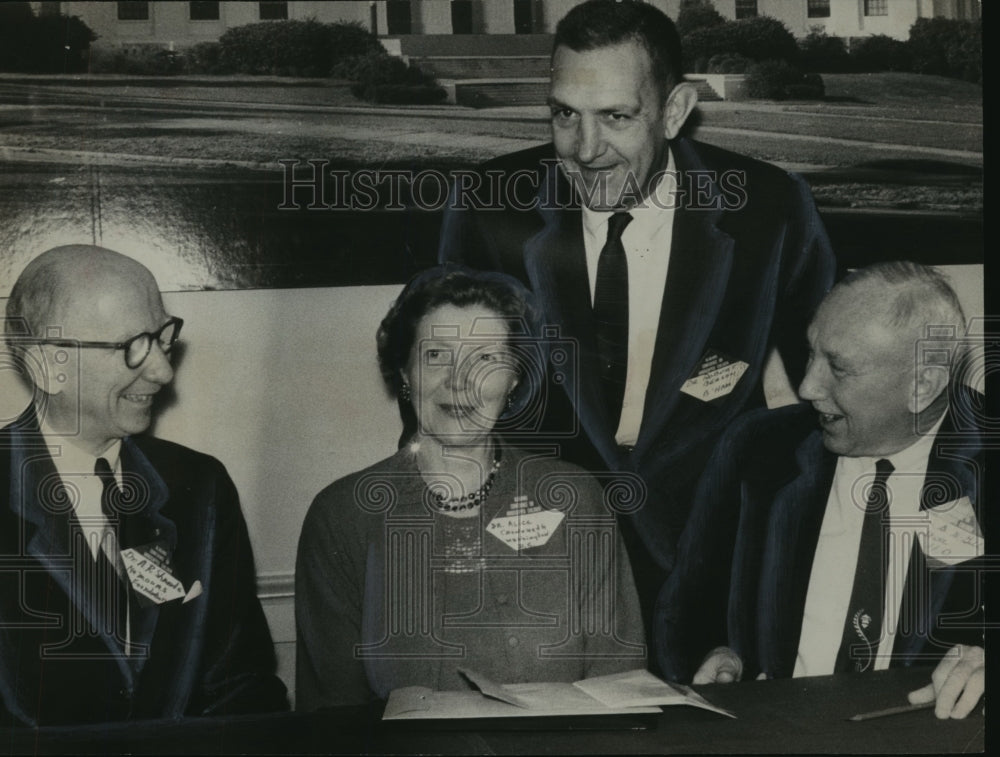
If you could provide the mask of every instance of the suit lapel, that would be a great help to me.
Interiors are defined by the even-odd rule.
[[[75,563],[80,559],[91,559],[79,553],[87,547],[78,541],[74,547],[74,534],[80,531],[71,503],[73,494],[66,489],[58,473],[32,413],[33,422],[12,431],[11,478],[11,507],[21,518],[25,528],[26,552],[43,566],[50,577],[66,595],[68,613],[81,615],[91,627],[103,629],[97,607],[90,602],[91,593],[80,584],[80,571]],[[114,658],[125,680],[132,684],[134,672],[117,638],[101,630],[99,635],[110,656]],[[73,629],[78,624],[66,616],[66,628]]]
[[[970,501],[977,518],[981,518],[980,470],[976,459],[982,448],[979,431],[974,424],[962,424],[960,419],[976,417],[969,403],[972,394],[960,388],[952,397],[952,403],[933,443],[921,492],[920,511],[943,506],[965,497]],[[924,649],[928,643],[933,644],[937,617],[942,610],[959,572],[967,569],[960,566],[930,568],[922,549],[918,546],[911,551],[899,613],[900,624],[909,621],[898,629],[893,648],[894,657],[907,659]],[[958,606],[971,609],[978,600],[974,587]]]
[[[141,500],[137,503],[137,512],[125,516],[122,529],[123,537],[122,548],[142,547],[158,540],[165,543],[168,556],[172,558],[177,542],[177,529],[175,523],[160,512],[169,499],[169,492],[164,481],[131,439],[125,438],[122,445],[121,464],[124,488],[135,487]],[[139,650],[129,658],[137,675],[144,666],[160,613],[160,605],[135,601],[131,602],[131,644]]]
[[[534,291],[542,304],[547,320],[561,325],[561,338],[573,339],[578,348],[577,369],[569,371],[564,385],[587,435],[609,467],[617,467],[620,456],[602,399],[588,274],[583,236],[581,211],[578,206],[566,207],[558,201],[558,196],[567,197],[570,191],[556,163],[548,167],[538,194],[539,212],[544,222],[543,228],[524,243],[525,268]]]
[[[722,216],[721,209],[694,210],[682,205],[675,212],[670,259],[639,438],[635,449],[637,457],[661,436],[680,396],[680,387],[699,365],[724,296],[732,264],[733,239],[717,226]],[[548,165],[538,193],[538,207],[545,226],[524,243],[526,273],[549,318],[563,327],[562,336],[575,339],[580,349],[578,372],[564,384],[587,434],[610,468],[622,468],[621,456],[602,399],[580,207],[559,200],[573,194],[556,164]],[[683,139],[671,144],[679,171],[705,171],[702,163]],[[714,183],[705,188],[711,206],[720,192]]]
[[[31,422],[12,428],[10,508],[18,515],[25,530],[26,552],[40,563],[66,595],[70,605],[93,626],[100,627],[96,609],[86,598],[90,595],[78,586],[78,571],[74,570],[74,553],[71,542],[75,521],[70,500],[32,413]],[[122,548],[141,545],[143,536],[149,534],[165,539],[171,552],[176,545],[176,526],[160,513],[168,494],[166,485],[130,439],[125,439],[122,446],[122,474],[125,487],[133,487],[139,497],[136,513],[124,515]],[[132,601],[130,611],[130,642],[141,651],[126,658],[117,638],[101,632],[103,643],[115,657],[123,676],[132,684],[147,659],[140,649],[150,643],[158,616],[157,605],[145,608]]]
[[[792,675],[798,648],[805,602],[813,561],[836,464],[836,457],[823,448],[821,433],[817,431],[808,435],[796,450],[797,476],[774,495],[774,510],[770,523],[762,577],[757,639],[761,668],[771,676],[784,677]]]
[[[923,510],[948,503],[965,496],[969,497],[979,517],[980,485],[979,476],[981,472],[974,462],[982,448],[982,442],[978,428],[973,423],[962,423],[962,419],[975,418],[977,412],[971,405],[971,393],[960,389],[953,394],[952,403],[938,431],[929,456],[926,476],[921,493],[920,509]]]
[[[693,209],[688,198],[675,208],[669,261],[641,427],[635,454],[639,457],[653,443],[662,438],[662,432],[681,397],[680,387],[696,370],[704,353],[724,297],[731,268],[734,240],[718,226],[722,216],[721,205],[713,209]],[[709,175],[701,161],[685,139],[677,139],[670,144],[678,176],[679,187],[687,186],[685,176],[693,172],[701,178]],[[699,203],[708,197],[707,208],[713,208],[720,193],[714,181],[705,186],[700,182]]]

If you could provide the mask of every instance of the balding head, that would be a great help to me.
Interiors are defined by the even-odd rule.
[[[881,263],[856,272],[837,285],[822,302],[808,330],[812,355],[798,394],[812,404],[819,414],[827,447],[838,454],[850,456],[888,456],[911,445],[941,416],[948,404],[948,387],[955,367],[964,361],[964,315],[954,292],[940,271],[910,262]]]
[[[90,245],[67,245],[50,249],[32,260],[24,269],[13,286],[7,305],[6,333],[44,336],[47,327],[68,328],[74,310],[100,306],[109,293],[134,288],[146,293],[151,300],[159,301],[159,292],[154,278],[147,268],[133,259],[109,249]],[[79,336],[64,332],[63,336]]]
[[[835,287],[834,292],[852,293],[862,305],[869,318],[884,324],[898,334],[900,342],[916,360],[954,368],[965,360],[967,343],[961,338],[965,332],[966,320],[960,301],[945,275],[939,269],[907,261],[889,261],[856,270]],[[920,353],[914,350],[914,344],[920,345]]]
[[[174,377],[167,355],[169,340],[160,344],[144,335],[159,333],[168,321],[154,277],[142,264],[119,253],[97,246],[71,245],[47,250],[28,264],[13,287],[7,307],[6,333],[9,342],[36,388],[36,411],[48,427],[69,437],[71,441],[97,454],[117,438],[145,430],[150,423],[153,396]],[[120,347],[128,342],[150,348],[136,352]],[[168,325],[172,335],[177,328]]]

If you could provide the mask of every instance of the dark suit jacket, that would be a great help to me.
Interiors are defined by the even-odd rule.
[[[744,677],[753,677],[763,670],[769,677],[790,677],[794,671],[809,580],[837,458],[824,448],[813,409],[805,404],[768,411],[752,411],[740,419],[722,439],[698,488],[697,503],[679,545],[677,568],[667,580],[658,599],[654,623],[655,652],[664,675],[674,680],[689,680],[707,652],[718,645],[730,645],[744,660]],[[914,621],[905,629],[902,621],[894,642],[892,666],[935,661],[955,643],[982,645],[983,623],[980,589],[984,563],[979,558],[951,567],[930,568],[920,547],[913,547],[900,616]],[[976,421],[982,407],[982,396],[963,387],[953,393],[951,407],[934,441],[921,496],[920,510],[968,496],[978,514],[981,503],[983,460],[981,433]]]
[[[675,214],[670,261],[638,444],[631,451],[620,448],[602,401],[580,209],[549,145],[500,158],[483,166],[484,181],[478,192],[465,190],[472,182],[457,186],[443,222],[440,258],[482,269],[502,271],[521,279],[537,294],[548,322],[559,325],[562,337],[575,345],[577,359],[552,370],[561,386],[549,385],[542,432],[560,443],[564,458],[591,470],[635,471],[647,487],[646,504],[631,516],[647,550],[663,570],[671,568],[677,538],[685,522],[696,477],[722,430],[743,410],[764,405],[761,376],[769,349],[777,344],[793,382],[803,376],[806,354],[805,329],[815,307],[832,284],[835,263],[827,237],[805,182],[773,166],[740,155],[681,138],[670,145],[686,196]],[[707,403],[679,391],[710,348],[750,365],[729,395]]]
[[[274,674],[275,659],[269,630],[256,594],[253,556],[235,488],[222,465],[215,459],[169,442],[143,437],[125,437],[121,451],[123,484],[138,491],[139,511],[123,517],[122,548],[165,540],[174,574],[188,590],[196,579],[203,585],[202,595],[185,603],[179,600],[146,607],[131,603],[131,643],[146,646],[147,653],[124,657],[119,639],[90,631],[94,610],[81,593],[71,545],[75,520],[65,490],[40,433],[33,409],[0,431],[0,632],[0,723],[42,725],[287,709],[284,686]]]

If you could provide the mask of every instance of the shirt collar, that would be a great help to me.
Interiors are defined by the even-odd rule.
[[[633,219],[625,231],[626,234],[632,229],[642,229],[642,234],[648,238],[666,223],[677,201],[677,186],[676,175],[673,171],[674,161],[672,153],[668,147],[667,165],[663,176],[653,189],[652,197],[646,199],[643,203],[628,210]],[[607,235],[607,223],[614,211],[597,211],[583,206],[582,211],[584,229],[589,234],[599,239],[605,239]]]
[[[948,411],[947,408],[927,433],[921,435],[913,444],[891,455],[872,457],[845,458],[849,468],[854,471],[869,471],[874,470],[878,460],[887,459],[893,466],[893,472],[900,472],[915,473],[925,469],[937,434]]]
[[[122,439],[117,439],[101,454],[96,456],[73,443],[71,437],[56,431],[44,421],[43,414],[39,413],[39,425],[42,436],[47,446],[58,473],[64,480],[67,475],[94,474],[96,460],[101,457],[107,460],[113,473],[118,477],[119,474]]]

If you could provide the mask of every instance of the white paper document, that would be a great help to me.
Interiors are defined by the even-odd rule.
[[[392,691],[382,719],[441,719],[597,715],[622,715],[660,712],[659,705],[690,705],[735,718],[731,712],[715,707],[687,687],[665,683],[644,669],[586,679],[572,683],[544,683],[498,684],[473,671],[462,670],[463,675],[479,690],[457,691],[436,691],[423,687],[405,687]]]

